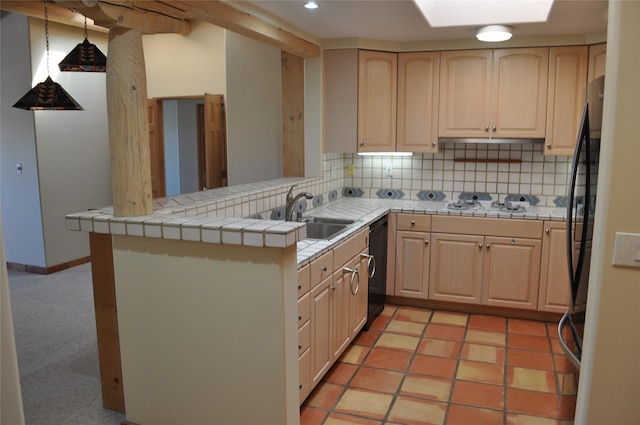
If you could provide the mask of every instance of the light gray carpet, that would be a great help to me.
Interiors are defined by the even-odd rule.
[[[68,424],[97,425],[118,425],[125,420],[125,415],[102,408],[90,264],[86,264],[46,276],[8,270],[8,276],[26,425],[55,425]]]

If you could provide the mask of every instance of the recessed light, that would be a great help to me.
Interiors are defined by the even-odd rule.
[[[314,9],[318,8],[318,4],[313,0],[310,0],[305,3],[304,7],[308,9]]]
[[[477,30],[476,37],[478,40],[486,42],[498,42],[505,41],[511,39],[512,35],[512,27],[503,25],[489,25],[480,28]]]

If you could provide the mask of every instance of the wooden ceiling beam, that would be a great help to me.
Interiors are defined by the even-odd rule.
[[[3,0],[0,3],[0,10],[19,14],[40,19],[44,19],[44,1],[29,1],[19,0],[15,1]],[[52,2],[48,3],[48,16],[50,21],[81,28],[84,28],[84,16],[81,14],[64,7],[62,7]],[[90,18],[87,23],[88,29],[101,32],[107,32],[107,29],[101,26],[96,25]]]
[[[258,40],[292,54],[304,58],[319,57],[321,50],[319,46],[307,41],[288,31],[266,22],[260,18],[239,10],[218,0],[203,1],[199,0],[184,0],[167,2],[185,11],[187,18],[205,21],[253,39]]]

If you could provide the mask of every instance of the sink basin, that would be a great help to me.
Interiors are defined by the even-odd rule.
[[[307,224],[307,239],[331,239],[347,229],[355,222],[354,220],[327,218],[313,217],[308,217],[302,221]]]

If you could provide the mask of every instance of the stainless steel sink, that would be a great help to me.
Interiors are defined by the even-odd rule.
[[[319,217],[309,217],[302,220],[307,226],[307,239],[331,239],[349,228],[355,221],[346,219],[325,218]]]

